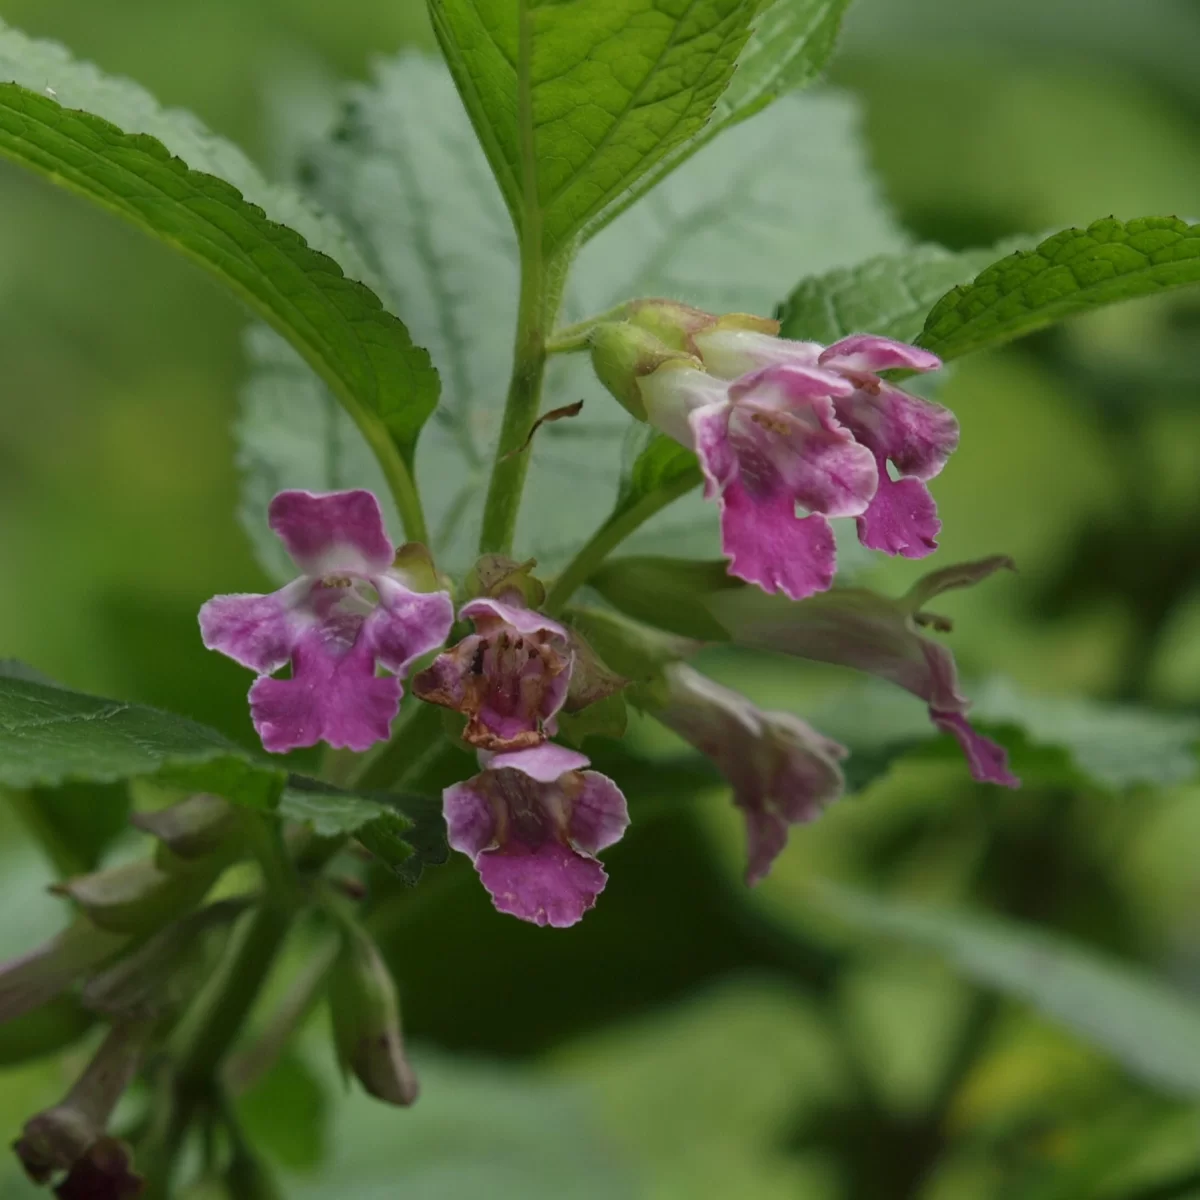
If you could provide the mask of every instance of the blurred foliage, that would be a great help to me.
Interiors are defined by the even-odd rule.
[[[424,1060],[421,1104],[401,1113],[333,1089],[323,1109],[311,1085],[332,1073],[319,1042],[244,1100],[245,1128],[286,1174],[288,1196],[515,1196],[897,1200],[1200,1196],[1200,1115],[1153,1093],[1026,1007],[977,992],[928,958],[835,937],[809,897],[808,880],[826,875],[897,896],[974,906],[1070,935],[1200,995],[1200,790],[1185,785],[1107,794],[1066,779],[998,795],[969,784],[959,761],[906,761],[802,832],[755,896],[740,887],[742,832],[716,781],[689,775],[681,798],[652,770],[631,790],[635,828],[607,859],[612,879],[600,907],[568,936],[500,920],[461,863],[438,869],[416,893],[380,877],[373,897],[413,1038],[506,1065]],[[177,710],[250,745],[243,671],[200,647],[194,612],[210,594],[266,586],[238,526],[231,424],[243,372],[242,313],[181,260],[50,187],[5,167],[0,254],[0,353],[8,378],[0,426],[0,654],[24,658],[72,686]],[[1010,552],[1022,572],[949,600],[956,654],[968,675],[1002,671],[1029,692],[1149,701],[1188,717],[1200,711],[1200,500],[1193,449],[1200,434],[1200,307],[1186,295],[1111,310],[955,368],[942,397],[961,418],[964,444],[934,487],[945,519],[941,561]],[[1200,216],[1200,5],[1184,0],[859,0],[834,79],[861,95],[875,166],[906,227],[957,249],[1110,214]],[[370,57],[431,38],[414,0],[167,0],[6,0],[4,19],[140,81],[167,104],[189,106],[268,166],[277,162],[278,96],[321,115],[328,80],[367,75]],[[0,812],[0,952],[16,955],[59,928],[62,902],[44,894],[53,874],[7,810]],[[846,678],[834,671],[718,654],[711,669],[759,701],[813,716],[844,694]],[[0,1131],[10,1138],[30,1111],[55,1100],[84,1058],[78,1049],[0,1074]],[[881,586],[903,588],[922,567],[898,561],[876,569]],[[647,751],[672,754],[678,746],[639,720],[633,734]],[[36,1194],[4,1163],[0,1199]],[[92,865],[94,845],[67,848]]]

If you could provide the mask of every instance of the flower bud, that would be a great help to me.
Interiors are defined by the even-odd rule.
[[[375,944],[362,929],[349,929],[346,934],[341,954],[332,976],[329,992],[335,1044],[343,1071],[354,1074],[369,1094],[390,1104],[408,1107],[418,1095],[418,1081],[405,1056],[400,1024],[398,1000],[393,980]]]
[[[684,350],[676,349],[648,330],[629,322],[601,322],[592,331],[590,337],[593,368],[600,381],[631,415],[640,421],[647,421],[647,412],[639,384],[640,378],[652,374],[667,362],[678,362],[699,369],[701,365],[698,359]]]
[[[155,837],[174,855],[181,859],[190,860],[203,857],[217,849],[229,838],[237,822],[234,808],[225,800],[214,795],[196,794],[172,806],[152,812],[134,813],[129,820],[134,827]]]
[[[126,1022],[113,1027],[84,1072],[61,1103],[33,1117],[25,1124],[21,1138],[13,1146],[30,1179],[44,1185],[58,1172],[71,1172],[92,1152],[99,1150],[99,1157],[86,1160],[98,1171],[114,1165],[114,1155],[110,1154],[105,1133],[108,1122],[120,1098],[137,1073],[153,1026],[144,1022]],[[77,1189],[72,1195],[106,1195],[101,1191],[87,1193]],[[84,1166],[85,1175],[91,1167]]]
[[[92,976],[83,988],[81,1000],[88,1010],[112,1018],[156,1018],[183,1006],[199,982],[196,976],[203,960],[201,936],[218,923],[231,921],[246,908],[245,900],[231,899],[212,904],[189,914],[161,930],[136,949]]]
[[[740,313],[716,315],[671,299],[650,298],[636,300],[625,306],[624,315],[628,321],[654,335],[671,348],[699,357],[699,351],[695,339],[697,334],[708,331],[746,331],[773,336],[779,333],[780,325],[777,320]]]
[[[132,1200],[143,1193],[144,1180],[132,1170],[132,1153],[127,1144],[114,1138],[106,1137],[97,1141],[76,1164],[56,1191],[59,1200]]]
[[[130,938],[100,930],[86,920],[79,920],[39,948],[0,965],[0,1023],[5,1025],[41,1007],[58,996],[77,979],[124,947]]]
[[[211,855],[192,864],[179,860],[169,861],[170,870],[153,860],[144,860],[68,880],[51,888],[54,893],[71,898],[99,928],[115,933],[144,934],[158,929],[199,903],[226,865],[226,859]]]
[[[497,554],[485,554],[477,560],[465,579],[465,591],[469,598],[483,597],[514,600],[531,609],[538,609],[545,600],[545,587],[532,573],[537,564],[534,559],[519,563],[503,555]]]

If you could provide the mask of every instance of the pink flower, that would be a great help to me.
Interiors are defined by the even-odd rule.
[[[706,495],[717,500],[721,509],[722,544],[733,574],[770,592],[781,591],[796,600],[830,587],[835,571],[835,544],[828,518],[864,514],[877,490],[876,458],[839,421],[834,400],[851,398],[855,386],[840,375],[812,365],[776,365],[749,372],[727,383],[682,360],[671,360],[638,381],[649,422],[697,453],[706,481]],[[810,511],[808,516],[796,517],[797,503]]]
[[[710,607],[737,644],[850,667],[882,677],[925,700],[933,724],[960,741],[974,779],[1016,788],[1020,782],[1008,768],[1005,748],[973,730],[966,716],[971,702],[958,691],[957,669],[951,650],[922,633],[923,626],[946,632],[951,623],[922,609],[927,601],[947,590],[974,585],[1001,568],[1014,566],[1008,557],[996,556],[974,562],[953,565],[924,576],[899,600],[864,589],[837,589],[796,604],[780,603],[751,589],[719,593],[710,598]]]
[[[386,533],[379,505],[371,492],[359,490],[322,494],[287,490],[273,497],[268,520],[303,574],[271,595],[217,595],[200,609],[199,619],[204,645],[259,673],[249,692],[252,719],[267,751],[282,752],[322,741],[359,752],[388,737],[402,694],[401,681],[413,661],[445,641],[454,619],[449,593],[412,591],[410,575],[394,566],[395,550]],[[290,678],[271,678],[272,674],[290,662]],[[377,675],[377,663],[394,674]]]
[[[450,846],[470,857],[497,910],[541,926],[567,927],[578,922],[603,890],[608,876],[594,856],[620,839],[629,823],[625,798],[611,778],[586,769],[589,760],[583,755],[551,743],[531,749],[492,756],[480,755],[485,768],[473,778],[444,790],[444,810]]]
[[[567,631],[561,625],[514,600],[479,598],[464,605],[459,616],[473,621],[477,631],[441,655],[413,680],[414,693],[425,701],[451,708],[469,716],[463,739],[482,750],[511,751],[538,746],[554,728],[554,719],[567,697],[573,662]]]
[[[848,751],[789,713],[761,711],[746,698],[682,664],[672,664],[665,672],[669,700],[654,715],[712,760],[733,787],[735,805],[743,812],[747,830],[747,884],[760,883],[785,847],[791,825],[809,823],[843,793],[844,780],[838,763]]]
[[[939,473],[958,443],[958,422],[949,410],[908,393],[879,377],[879,372],[892,369],[927,372],[941,368],[938,357],[920,348],[875,335],[855,334],[824,348],[816,343],[791,341],[756,331],[715,326],[695,334],[693,341],[707,369],[724,378],[739,381],[749,373],[786,366],[816,370],[838,377],[849,388],[831,393],[838,423],[872,454],[877,467],[878,487],[866,508],[856,513],[860,540],[867,547],[916,559],[934,551],[940,526],[935,504],[924,482]],[[894,480],[887,469],[889,461],[900,477]]]

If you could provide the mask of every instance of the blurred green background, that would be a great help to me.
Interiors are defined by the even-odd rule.
[[[837,980],[836,1007],[880,1099],[875,1112],[850,1104],[845,1065],[817,1016],[824,969],[780,943],[808,945],[803,881],[815,873],[980,905],[1057,927],[1200,989],[1200,794],[1193,788],[1106,800],[1043,787],[1012,795],[971,787],[961,766],[909,766],[796,836],[749,915],[736,897],[742,835],[722,796],[702,797],[692,818],[655,821],[612,856],[614,884],[581,929],[565,935],[521,928],[491,914],[479,888],[439,894],[394,954],[413,1034],[431,1048],[421,1117],[336,1099],[335,1167],[317,1170],[287,1142],[318,1119],[289,1102],[261,1104],[253,1127],[291,1173],[288,1195],[531,1196],[528,1172],[471,1172],[471,1154],[538,1163],[553,1196],[824,1198],[1196,1195],[1149,1190],[1200,1167],[1200,1113],[1156,1099],[1070,1037],[1019,1008],[982,999],[940,970],[898,951],[860,956]],[[173,708],[248,740],[244,671],[200,648],[194,613],[211,593],[266,588],[235,521],[236,484],[230,431],[242,369],[242,311],[179,258],[50,186],[7,167],[0,170],[0,359],[7,377],[0,426],[0,654],[23,658],[71,686]],[[1115,309],[957,368],[942,397],[962,419],[963,446],[934,487],[946,522],[939,562],[1007,551],[1021,572],[951,600],[957,657],[969,679],[1001,671],[1034,692],[1074,693],[1200,710],[1200,300],[1185,296]],[[863,98],[866,131],[885,189],[912,230],[956,248],[1113,215],[1200,214],[1200,3],[1160,0],[858,0],[833,76]],[[325,81],[365,75],[372,56],[431,41],[421,6],[409,0],[0,0],[4,20],[142,83],[168,105],[188,106],[270,168],[279,161],[271,96],[306,98]],[[8,822],[3,824],[3,952],[14,954],[57,926],[57,903],[36,892],[49,872]],[[803,713],[829,674],[721,658],[713,669],[756,698]],[[0,1137],[60,1089],[75,1060],[0,1075]],[[590,1112],[587,1153],[555,1132],[563,1083]],[[881,586],[902,586],[917,568],[901,562],[880,570]],[[396,1156],[418,1173],[406,1192],[389,1182]],[[1120,1144],[1127,1148],[1108,1172],[1085,1171]],[[0,1196],[27,1194],[5,1174]]]

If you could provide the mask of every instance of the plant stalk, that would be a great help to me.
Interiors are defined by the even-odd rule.
[[[542,610],[549,615],[559,614],[572,595],[599,567],[607,556],[626,538],[640,526],[662,509],[698,485],[700,478],[685,475],[666,486],[650,493],[624,511],[610,518],[578,552],[552,584]]]

